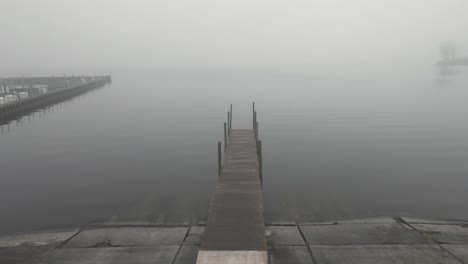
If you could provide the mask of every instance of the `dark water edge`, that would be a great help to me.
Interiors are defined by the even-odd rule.
[[[417,76],[411,79],[347,80],[324,79],[318,77],[258,74],[170,74],[166,72],[147,75],[128,73],[113,75],[113,85],[40,112],[4,127],[0,139],[0,234],[77,226],[92,222],[149,222],[158,223],[193,222],[206,220],[207,211],[216,180],[216,144],[222,137],[222,128],[228,105],[234,104],[234,127],[250,127],[250,101],[255,100],[257,104],[264,157],[264,177],[265,217],[267,222],[290,221],[319,221],[396,215],[449,219],[468,219],[468,163],[467,83],[462,77],[443,87],[438,86],[434,76]]]

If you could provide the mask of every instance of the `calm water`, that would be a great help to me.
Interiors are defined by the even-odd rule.
[[[460,76],[449,85],[439,88],[434,75],[416,75],[409,78],[378,78],[367,80],[344,80],[307,76],[258,73],[197,73],[155,72],[147,75],[131,73],[113,74],[113,84],[71,101],[53,107],[3,127],[0,137],[0,234],[75,226],[98,221],[127,222],[180,222],[205,220],[217,175],[217,141],[222,139],[222,126],[230,102],[234,105],[234,128],[251,127],[250,102],[256,100],[264,156],[264,191],[267,221],[315,221],[397,215],[468,220],[468,81]]]

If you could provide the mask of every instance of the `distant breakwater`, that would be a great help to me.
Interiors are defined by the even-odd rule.
[[[2,79],[2,83],[8,83],[11,85],[15,83],[21,83],[15,86],[19,89],[25,90],[30,89],[36,85],[47,85],[49,88],[47,92],[42,94],[37,95],[26,98],[20,98],[19,100],[12,102],[7,102],[0,106],[0,124],[6,124],[20,117],[37,110],[67,100],[85,93],[89,91],[103,86],[112,81],[111,76],[94,76],[92,77],[71,77],[67,78],[61,77],[45,77],[23,78],[12,78]],[[2,90],[5,92],[6,88]]]

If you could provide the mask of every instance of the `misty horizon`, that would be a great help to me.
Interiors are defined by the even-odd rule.
[[[0,17],[0,34],[4,40],[0,50],[0,73],[5,76],[32,75],[61,75],[105,73],[128,69],[143,70],[162,69],[211,70],[215,69],[248,70],[310,74],[322,72],[327,75],[361,78],[374,72],[387,72],[404,73],[416,68],[432,69],[440,57],[439,48],[444,41],[453,41],[464,55],[463,46],[468,45],[468,17],[464,14],[468,4],[458,0],[406,1],[401,0],[370,1],[366,0],[348,1],[241,1],[226,3],[210,0],[191,2],[147,1],[141,0],[129,2],[123,1],[65,1],[53,0],[35,1],[2,1],[1,10],[9,10]]]

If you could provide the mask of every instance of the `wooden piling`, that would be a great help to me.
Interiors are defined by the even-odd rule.
[[[256,127],[257,113],[255,110],[253,113],[253,128],[255,131]]]
[[[232,113],[228,112],[228,116],[227,131],[228,136],[231,132],[230,129],[231,131],[231,114]]]
[[[255,129],[255,118],[256,120],[255,113],[256,113],[255,108],[255,102],[253,102],[252,105],[252,123],[253,121],[252,125],[252,129]]]
[[[221,158],[221,143],[222,142],[218,141],[218,176],[222,175],[221,174],[222,167]]]
[[[260,123],[256,122],[256,131],[255,129],[256,135],[256,139],[258,142],[259,138],[259,124]]]
[[[225,121],[224,126],[224,149],[226,149],[227,145],[227,125]]]
[[[229,129],[229,135],[231,133],[232,125],[232,112],[230,112],[230,116]]]
[[[263,166],[262,149],[262,144],[261,140],[259,141],[258,142],[257,150],[258,152],[259,170],[259,175],[261,184],[263,185]]]

